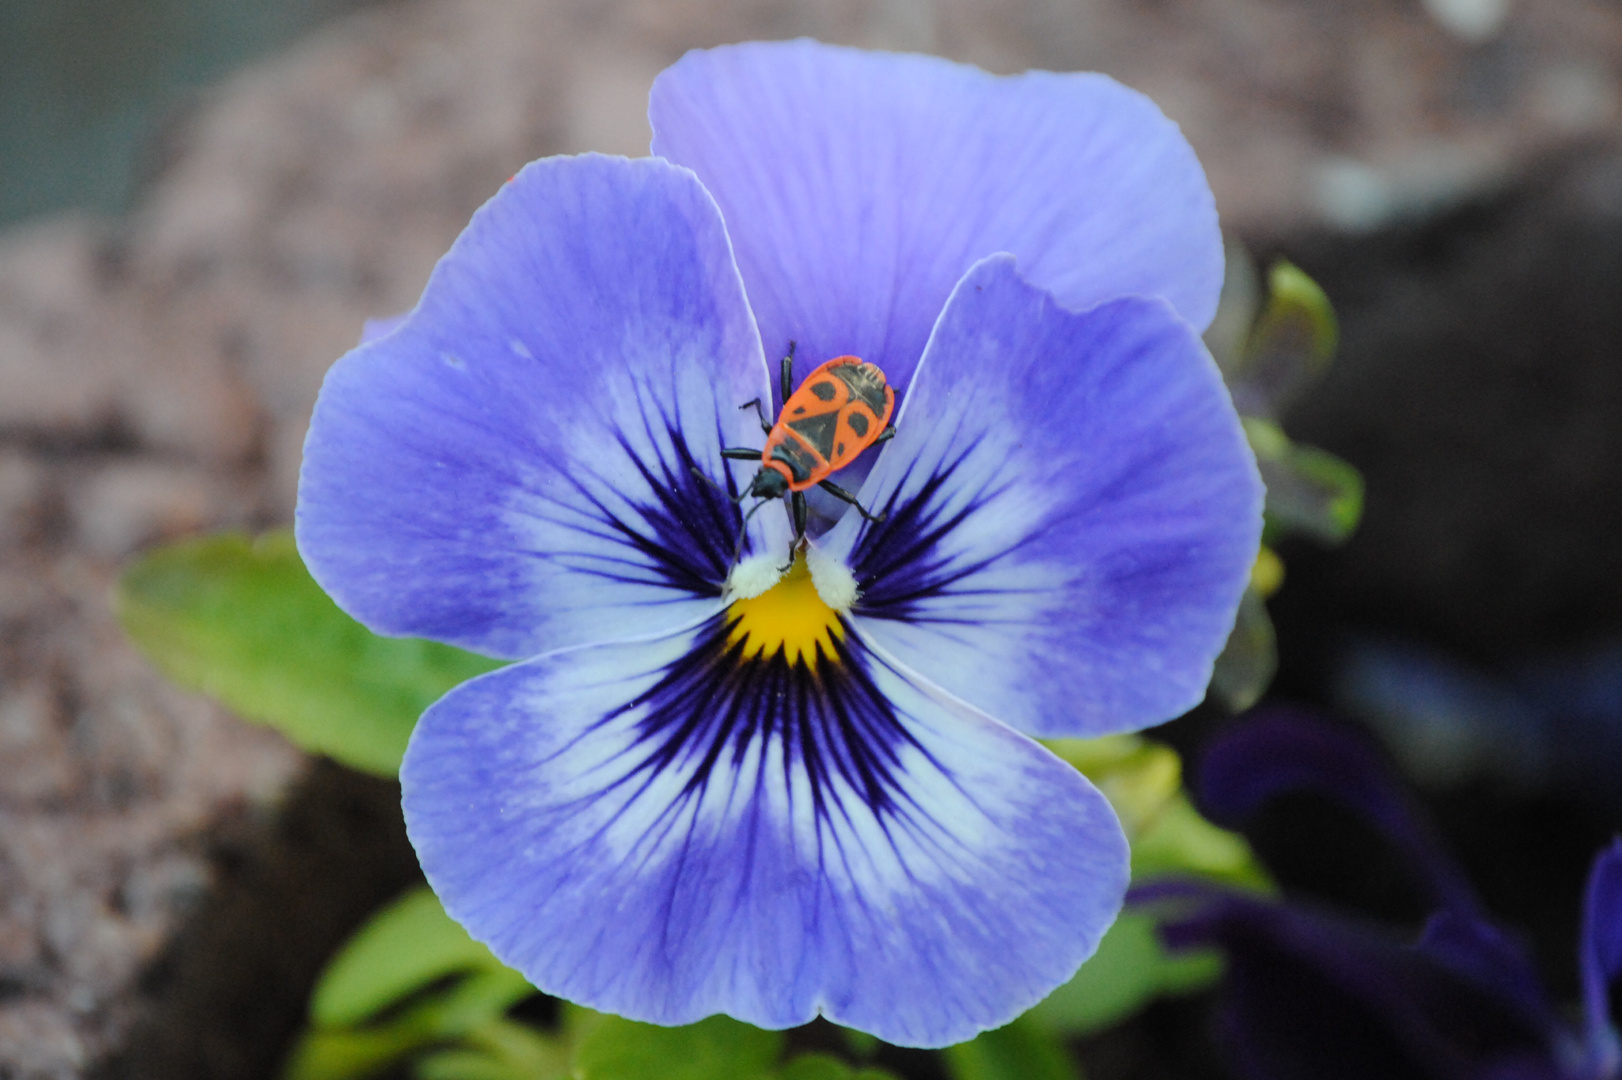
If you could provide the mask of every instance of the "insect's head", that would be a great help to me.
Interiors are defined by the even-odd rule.
[[[777,468],[767,466],[761,468],[755,476],[748,491],[749,495],[765,499],[781,497],[787,492],[789,484],[788,477]]]

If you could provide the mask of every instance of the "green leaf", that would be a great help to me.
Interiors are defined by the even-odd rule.
[[[408,1013],[410,1020],[440,1039],[451,1039],[464,1036],[502,1017],[511,1006],[538,993],[524,977],[512,969],[500,968],[472,973],[442,994],[433,995]]]
[[[881,1043],[879,1039],[869,1033],[846,1027],[838,1027],[844,1042],[852,1055],[859,1059],[871,1058],[877,1051]]]
[[[1181,785],[1181,763],[1175,752],[1169,748],[1134,735],[1116,735],[1089,739],[1063,739],[1043,740],[1045,746],[1084,774],[1109,800],[1120,819],[1128,840],[1132,841],[1157,818],[1169,801],[1179,793]]]
[[[311,998],[311,1018],[320,1027],[339,1027],[357,1025],[446,975],[477,970],[505,970],[500,962],[446,914],[436,896],[424,886],[411,891],[378,913],[350,939],[324,972]]]
[[[1338,325],[1326,295],[1310,277],[1289,262],[1279,261],[1268,274],[1269,297],[1265,306],[1253,325],[1239,359],[1227,373],[1237,408],[1245,416],[1276,416],[1328,368],[1338,344]]]
[[[467,1033],[466,1045],[423,1056],[413,1066],[419,1080],[567,1080],[570,1074],[569,1055],[556,1039],[523,1024],[498,1018]]]
[[[538,1080],[534,1076],[498,1056],[479,1050],[457,1048],[426,1054],[413,1064],[412,1073],[420,1080]]]
[[[1328,297],[1310,276],[1286,260],[1278,260],[1270,269],[1268,279],[1269,295],[1267,305],[1253,327],[1248,348],[1254,355],[1269,349],[1288,348],[1301,353],[1320,368],[1330,362],[1338,345],[1338,324]]]
[[[1229,381],[1244,360],[1248,339],[1260,305],[1261,284],[1255,262],[1243,244],[1229,237],[1224,237],[1225,269],[1217,309],[1202,337],[1223,374],[1224,380]]]
[[[395,776],[410,732],[424,709],[456,684],[500,666],[499,662],[436,643],[375,636],[336,607],[304,569],[289,531],[278,531],[253,540],[241,534],[226,534],[182,542],[150,552],[125,571],[115,591],[115,608],[126,633],[151,662],[176,683],[211,694],[243,717],[275,726],[297,745],[378,775]]]
[[[1127,908],[1104,936],[1097,951],[1074,976],[1026,1014],[1030,1021],[1054,1033],[1069,1036],[1087,1035],[1127,1018],[1156,996],[1189,992],[1211,984],[1221,972],[1220,958],[1213,953],[1171,955],[1161,946],[1155,934],[1155,919],[1144,913]]]
[[[1004,1027],[985,1032],[971,1041],[946,1048],[942,1053],[950,1076],[955,1080],[1080,1080],[1080,1071],[1064,1046],[1049,1029],[1029,1018],[1029,1014]]]
[[[392,1018],[364,1028],[315,1028],[307,1030],[295,1049],[284,1074],[285,1080],[359,1080],[374,1075],[429,1047],[468,1040],[480,1049],[480,1035],[500,1030],[506,1009],[536,992],[515,972],[502,968],[473,973],[441,993],[431,995]],[[492,1039],[483,1039],[483,1049],[494,1053]],[[560,1063],[564,1055],[559,1050],[552,1058]]]
[[[798,1057],[778,1070],[774,1075],[774,1080],[850,1080],[851,1068],[844,1062],[828,1055],[812,1054]]]
[[[1351,465],[1326,451],[1293,443],[1278,426],[1268,421],[1248,417],[1243,424],[1266,488],[1267,542],[1284,533],[1301,532],[1333,546],[1350,536],[1362,514],[1364,491],[1362,476]]]
[[[1213,824],[1202,817],[1182,792],[1166,803],[1158,818],[1135,838],[1132,848],[1132,872],[1134,883],[1141,884],[1153,878],[1171,875],[1196,876],[1217,881],[1230,886],[1264,892],[1272,892],[1273,884],[1243,837]]]
[[[1243,837],[1211,824],[1197,813],[1181,787],[1181,761],[1172,749],[1136,735],[1116,735],[1090,739],[1043,740],[1047,747],[1087,776],[1110,801],[1131,844],[1133,879],[1140,882],[1144,877],[1176,873],[1200,875],[1245,887],[1268,888],[1268,880]]]
[[[430,1041],[423,1032],[399,1024],[379,1030],[348,1030],[307,1031],[296,1046],[283,1072],[284,1080],[358,1080],[377,1075]]]
[[[765,1031],[724,1016],[714,1016],[696,1024],[679,1027],[662,1027],[605,1015],[585,1032],[575,1055],[574,1070],[575,1080],[757,1080],[769,1074],[782,1049],[782,1033]]]
[[[822,1054],[806,1054],[797,1057],[779,1069],[773,1076],[773,1080],[895,1080],[893,1074],[881,1069],[870,1067],[856,1068],[838,1058]]]
[[[1118,814],[1131,845],[1132,874],[1135,884],[1164,875],[1198,875],[1244,888],[1269,889],[1271,885],[1243,838],[1204,821],[1181,788],[1181,761],[1172,749],[1131,734],[1091,739],[1050,740],[1044,744],[1084,773],[1107,797]],[[1187,992],[1210,984],[1221,971],[1214,955],[1171,955],[1163,949],[1154,935],[1154,918],[1147,912],[1127,908],[1103,938],[1098,949],[1073,978],[1026,1014],[1031,1022],[1054,1034],[1075,1035],[1098,1030],[1131,1014],[1158,995]]]
[[[1129,1016],[1157,996],[1190,992],[1211,984],[1221,972],[1216,954],[1167,952],[1154,935],[1155,919],[1148,912],[1128,907],[1107,932],[1094,956],[1072,978],[1027,1014],[1031,1020],[1058,1034],[1079,1035],[1099,1030]],[[1160,801],[1152,818],[1142,820],[1132,838],[1132,873],[1135,884],[1167,875],[1197,876],[1248,889],[1267,891],[1272,885],[1243,838],[1211,824],[1200,816],[1179,788]]]
[[[1255,588],[1248,586],[1241,599],[1234,626],[1222,652],[1215,661],[1210,688],[1233,713],[1243,712],[1258,702],[1271,684],[1276,673],[1278,660],[1275,630],[1263,598]]]

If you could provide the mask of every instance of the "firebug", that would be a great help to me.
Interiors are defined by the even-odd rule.
[[[894,437],[895,428],[888,424],[895,406],[895,393],[880,368],[853,356],[839,356],[822,363],[794,390],[793,385],[793,342],[780,367],[783,406],[774,425],[767,421],[759,398],[739,407],[756,409],[767,437],[764,449],[723,448],[722,457],[737,460],[760,460],[761,466],[749,487],[737,498],[753,496],[763,500],[784,497],[791,499],[796,547],[806,530],[807,510],[804,492],[815,486],[856,507],[866,521],[883,520],[861,506],[854,495],[829,479],[830,475],[852,462],[863,450]]]

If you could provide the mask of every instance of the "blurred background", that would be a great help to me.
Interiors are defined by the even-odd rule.
[[[88,208],[113,215],[128,210],[165,119],[184,108],[187,96],[247,61],[282,46],[322,21],[359,5],[351,0],[285,0],[264,4],[233,4],[210,0],[153,0],[119,5],[99,0],[51,0],[8,4],[0,13],[0,126],[0,225],[67,208]]]
[[[1622,38],[1622,11],[1613,0],[240,0],[5,0],[0,6],[0,1077],[270,1076],[327,953],[371,909],[416,878],[391,785],[305,758],[276,736],[164,684],[125,644],[105,600],[120,564],[149,544],[215,528],[261,529],[290,522],[303,429],[325,368],[354,342],[364,319],[405,310],[470,213],[527,159],[558,152],[646,152],[645,95],[655,73],[691,46],[790,36],[938,53],[1006,73],[1030,67],[1104,71],[1151,95],[1182,126],[1207,166],[1239,269],[1287,255],[1321,283],[1341,318],[1342,350],[1329,374],[1283,416],[1289,434],[1343,456],[1365,474],[1363,525],[1343,548],[1286,545],[1287,582],[1272,602],[1282,663],[1274,697],[1326,706],[1379,732],[1426,797],[1498,916],[1530,933],[1559,995],[1572,997],[1577,892],[1590,855],[1622,822]],[[1199,1000],[1161,1005],[1084,1051],[1090,1077],[1188,1076],[1203,1050]],[[1263,822],[1253,839],[1289,884],[1385,914],[1410,915],[1374,866],[1328,853],[1322,832]],[[1221,718],[1212,708],[1156,733],[1192,756]]]

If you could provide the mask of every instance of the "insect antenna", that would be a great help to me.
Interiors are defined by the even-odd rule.
[[[735,567],[741,556],[742,547],[747,534],[747,526],[753,515],[770,499],[759,499],[743,516],[730,565]],[[730,494],[726,488],[695,466],[689,467],[692,473],[715,489],[735,505],[741,504],[741,500],[750,493],[747,489],[735,495]]]
[[[719,492],[729,501],[736,505],[741,503],[742,498],[746,497],[747,491],[740,492],[736,495],[731,494],[725,487],[695,466],[690,466],[690,470],[694,475],[708,484]]]
[[[744,514],[732,558],[731,565],[736,566],[740,559],[743,544],[747,534],[747,527],[750,520],[757,511],[767,502],[773,500],[760,499]]]

